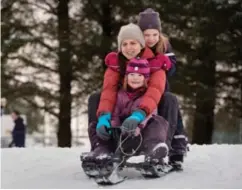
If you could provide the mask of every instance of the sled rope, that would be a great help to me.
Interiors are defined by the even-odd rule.
[[[117,171],[118,169],[122,164],[125,160],[125,158],[123,157],[121,162],[117,164],[113,170],[113,171]],[[112,173],[111,176],[113,173],[112,171]]]
[[[132,134],[129,134],[123,141],[122,138],[122,134],[121,132],[119,139],[119,143],[117,144],[119,144],[115,151],[116,154],[119,149],[121,150],[119,151],[123,152],[121,153],[126,156],[133,156],[138,150],[141,146],[143,141],[143,138],[140,132],[139,136],[140,138],[140,142],[139,144],[135,150],[133,150],[131,154],[129,154],[125,152],[124,151],[122,145],[128,138],[132,137]],[[116,171],[125,160],[125,157],[123,156],[122,159],[122,161],[116,165],[113,171]],[[111,176],[113,174],[112,172]]]
[[[122,155],[129,156],[133,156],[138,150],[141,146],[143,141],[143,137],[142,137],[141,133],[139,133],[140,141],[140,142],[136,149],[131,152],[133,153],[128,154],[130,153],[127,153],[124,151],[122,146],[125,141],[129,138],[132,137],[132,134],[129,134],[123,141],[122,138],[122,132],[119,138],[119,144],[115,152],[116,153],[120,148],[120,151],[124,154]]]

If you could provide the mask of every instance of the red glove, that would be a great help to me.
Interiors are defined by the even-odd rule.
[[[115,52],[111,52],[110,54],[109,52],[105,58],[105,64],[110,68],[116,71],[120,70],[119,69],[118,58],[118,54]]]
[[[161,68],[165,70],[166,71],[170,70],[170,69],[172,65],[172,64],[169,58],[163,54],[159,54],[154,57],[161,63]]]

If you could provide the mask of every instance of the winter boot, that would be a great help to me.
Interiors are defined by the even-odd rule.
[[[167,156],[168,152],[168,145],[167,147],[166,143],[159,143],[155,145],[154,145],[148,149],[146,149],[145,154],[145,162],[148,162],[155,165],[159,164],[163,165],[164,163],[164,158]]]
[[[96,146],[93,151],[86,153],[84,153],[81,155],[82,167],[84,171],[89,177],[93,177],[102,176],[109,174],[112,170],[113,169],[112,158],[112,148],[108,145],[110,144],[97,143]]]
[[[90,161],[97,162],[102,162],[102,161],[110,159],[112,154],[112,148],[111,150],[110,146],[101,144],[99,143],[97,143],[96,146],[93,151],[85,153],[84,152],[81,156],[81,160],[84,161],[88,161],[92,162]]]
[[[142,175],[149,178],[160,177],[165,174],[169,172],[170,168],[166,163],[165,165],[164,159],[166,156],[168,152],[168,148],[166,144],[164,143],[157,143],[159,144],[154,144],[154,146],[148,146],[143,150],[139,156],[134,156],[129,158],[126,162],[126,166],[129,167],[134,167],[141,172]]]
[[[173,155],[169,157],[169,163],[173,168],[174,170],[178,171],[182,171],[183,169],[183,164],[184,156],[182,155]]]
[[[94,148],[93,155],[96,161],[107,160],[105,159],[110,159],[113,153],[112,149],[107,145],[98,145],[95,149]]]

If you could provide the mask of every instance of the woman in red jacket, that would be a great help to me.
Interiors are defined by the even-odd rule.
[[[162,65],[166,64],[170,64],[169,58],[164,55],[159,57],[159,59],[153,59],[154,55],[150,49],[145,47],[145,41],[142,32],[138,26],[134,24],[129,24],[122,27],[118,35],[118,53],[112,52],[107,55],[105,59],[105,63],[108,67],[105,73],[101,97],[99,93],[90,96],[88,103],[89,129],[88,129],[92,152],[95,157],[101,154],[110,153],[102,146],[102,142],[110,138],[110,133],[107,129],[111,127],[110,121],[114,106],[116,102],[118,89],[122,86],[125,74],[126,65],[129,60],[135,57],[141,57],[149,60],[149,64],[151,71],[151,75],[149,81],[147,90],[140,103],[137,110],[131,113],[130,117],[126,118],[125,127],[130,128],[128,127],[134,124],[133,118],[137,118],[137,122],[141,122],[155,109],[156,109],[163,94],[165,89],[166,76],[165,72],[162,68]],[[177,107],[177,100],[175,96],[169,96],[167,99],[166,109],[168,113],[173,111],[173,107]],[[169,124],[176,127],[177,118],[177,112],[170,118]]]

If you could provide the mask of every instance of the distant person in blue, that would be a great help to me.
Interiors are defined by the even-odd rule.
[[[20,113],[17,111],[13,111],[11,115],[13,119],[15,124],[14,128],[12,132],[12,141],[9,145],[9,147],[25,147],[25,139],[26,131],[26,127],[23,121],[23,118],[20,117]]]
[[[1,117],[4,113],[4,106],[1,105],[1,113],[0,111]]]
[[[5,114],[4,113],[7,101],[6,98],[1,98],[1,114],[0,112],[1,116]]]

